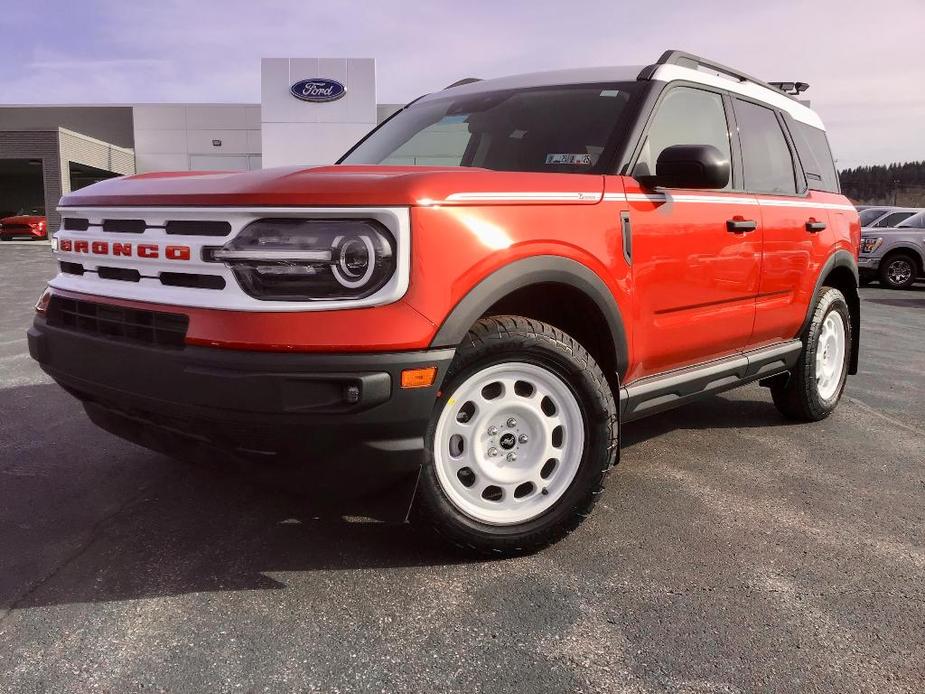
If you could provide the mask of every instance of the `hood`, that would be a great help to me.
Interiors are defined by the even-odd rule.
[[[38,215],[15,215],[0,219],[0,224],[5,225],[30,225],[41,221],[45,221],[45,217]]]
[[[197,172],[151,173],[105,180],[62,197],[61,207],[90,206],[352,206],[360,205],[401,206],[442,202],[453,194],[528,192],[532,194],[561,193],[577,198],[577,193],[591,193],[581,202],[598,202],[603,189],[603,177],[599,175],[499,172],[473,168],[354,166],[325,166],[312,168],[278,168],[247,172]]]

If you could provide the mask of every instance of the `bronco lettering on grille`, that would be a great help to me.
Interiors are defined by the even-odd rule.
[[[147,259],[156,259],[161,257],[161,248],[156,244],[135,244],[127,242],[93,241],[61,239],[59,246],[60,251],[98,255],[110,255],[128,257],[134,256]],[[163,248],[163,257],[170,260],[190,261],[191,257],[191,251],[190,246],[170,245]]]

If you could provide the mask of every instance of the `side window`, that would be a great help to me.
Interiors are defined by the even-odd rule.
[[[824,131],[804,123],[788,120],[792,136],[807,179],[808,185],[810,189],[838,193],[840,189],[838,177],[826,135]]]
[[[912,216],[915,212],[896,212],[885,216],[885,217],[877,222],[873,226],[876,228],[893,227],[908,218]]]
[[[795,168],[791,152],[775,112],[768,108],[737,99],[735,108],[743,158],[745,183],[746,189],[752,192],[776,194],[793,194],[797,192]]]
[[[685,87],[675,87],[669,92],[659,105],[633,172],[634,176],[654,175],[659,154],[666,148],[673,145],[713,145],[729,160],[731,160],[729,131],[722,97],[718,94],[700,89]],[[726,187],[731,187],[731,181]]]

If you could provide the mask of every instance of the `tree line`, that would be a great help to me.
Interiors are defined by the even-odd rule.
[[[925,193],[925,161],[912,162],[883,165],[860,166],[840,171],[839,175],[843,194],[857,203],[890,204],[912,204],[911,199],[919,200]]]

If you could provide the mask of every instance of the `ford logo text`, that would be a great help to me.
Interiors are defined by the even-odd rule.
[[[290,88],[291,94],[297,98],[305,101],[314,102],[327,102],[334,101],[343,97],[346,93],[346,87],[341,83],[334,80],[322,78],[314,78],[301,80],[293,84]]]

